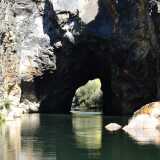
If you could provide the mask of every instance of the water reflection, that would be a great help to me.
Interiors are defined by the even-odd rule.
[[[38,114],[30,114],[32,115],[27,115],[22,118],[21,123],[21,147],[22,145],[20,155],[18,160],[41,160],[42,155],[41,153],[41,149],[39,148],[37,152],[34,150],[34,146],[37,142],[37,139],[35,135],[40,126],[40,115]]]
[[[15,120],[17,121],[12,122],[8,122],[4,125],[0,127],[0,159],[3,160],[18,160],[19,158],[19,154],[21,150],[21,123],[19,119]]]
[[[33,132],[32,133],[39,127],[39,117],[38,115],[34,116],[35,115],[31,115],[27,116],[24,116],[22,120],[21,119],[17,119],[14,121],[9,121],[4,124],[0,127],[0,159],[3,160],[20,160],[24,159],[28,160],[32,160],[33,149],[32,148],[32,143],[30,143],[27,147],[23,146],[23,141],[26,139],[23,139],[22,130],[25,131],[26,129],[27,133],[29,130]],[[26,142],[29,143],[29,142],[30,141]]]
[[[4,125],[0,128],[0,160],[107,160],[136,160],[160,160],[160,134],[159,130],[142,132],[140,130],[131,135],[132,139],[123,131],[114,133],[107,132],[104,128],[105,125],[111,122],[118,122],[123,125],[121,118],[108,118],[103,119],[100,115],[92,116],[79,116],[74,117],[61,115],[37,115],[28,115],[21,119],[13,122],[9,122]],[[137,144],[137,141],[141,143],[141,144],[145,142],[146,145],[141,145]],[[125,124],[128,122],[126,120]]]
[[[153,144],[160,145],[160,130],[156,128],[148,129],[139,128],[137,129],[129,129],[128,132],[129,136],[135,140],[138,144]]]
[[[88,150],[89,154],[88,152],[89,155],[93,155],[95,159],[96,158],[99,159],[100,157],[100,150],[102,146],[102,116],[100,115],[96,115],[94,116],[73,116],[72,120],[73,130],[75,137],[75,139],[77,147],[83,149]]]
[[[78,147],[88,149],[95,149],[99,150],[100,149],[102,144],[101,145],[102,135],[102,117],[99,115],[95,116],[88,116],[90,117],[84,116],[74,116],[72,119],[73,130],[75,135],[76,142]],[[94,121],[94,125],[93,127],[93,123]]]

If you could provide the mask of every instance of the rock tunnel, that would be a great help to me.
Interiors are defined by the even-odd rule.
[[[63,66],[60,71],[53,75],[47,74],[49,75],[43,77],[51,76],[50,77],[50,84],[47,78],[46,82],[47,81],[46,83],[43,78],[41,79],[37,78],[35,81],[35,85],[36,83],[38,89],[40,89],[39,86],[45,86],[47,82],[48,83],[49,83],[48,89],[45,88],[47,93],[50,91],[49,93],[41,104],[42,106],[40,109],[41,112],[54,113],[69,113],[71,109],[72,100],[74,96],[77,89],[81,86],[85,84],[90,80],[92,80],[98,77],[101,81],[104,98],[107,97],[105,101],[104,101],[108,106],[110,105],[111,106],[111,93],[112,95],[111,88],[110,71],[110,67],[107,62],[107,61],[103,56],[99,55],[98,50],[97,51],[90,49],[90,45],[87,50],[87,42],[86,44],[82,44],[83,46],[79,45],[72,51],[76,53],[75,57],[71,53],[71,57],[68,58],[68,64],[62,64],[67,66]],[[109,110],[105,110],[111,108],[111,107],[103,107],[103,113],[110,112]],[[43,91],[39,91],[40,94]],[[62,65],[59,66],[62,67]]]
[[[43,17],[43,27],[44,31],[50,38],[50,42],[54,49],[53,53],[56,60],[54,70],[45,70],[42,76],[36,77],[34,80],[36,95],[41,102],[40,108],[40,112],[45,113],[68,113],[70,112],[72,100],[77,89],[89,81],[98,77],[101,81],[103,94],[103,114],[108,115],[113,115],[130,114],[144,104],[157,99],[158,88],[157,87],[157,69],[155,64],[156,52],[153,48],[157,48],[157,39],[155,39],[154,21],[153,20],[149,13],[147,2],[135,1],[135,2],[126,0],[122,1],[105,1],[101,0],[95,1],[88,1],[88,6],[92,5],[94,10],[84,10],[83,13],[84,17],[79,15],[79,10],[73,11],[71,5],[76,6],[77,2],[73,0],[70,5],[63,3],[63,0],[59,1],[64,5],[57,7],[52,1],[46,0]],[[69,25],[73,26],[70,30],[65,29]],[[94,14],[91,21],[90,18],[94,12]],[[85,21],[82,20],[85,16]],[[82,7],[83,9],[88,7]]]

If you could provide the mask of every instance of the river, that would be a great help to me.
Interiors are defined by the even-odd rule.
[[[110,133],[105,130],[104,126],[111,122],[117,122],[123,125],[127,123],[128,118],[112,117],[103,117],[100,115],[91,116],[83,115],[79,116],[63,115],[32,114],[30,115],[25,115],[22,119],[18,119],[12,122],[8,122],[0,127],[0,160],[160,160],[160,145],[159,136],[155,137],[155,141],[137,141],[136,137],[132,137],[122,131],[119,131],[115,133]],[[143,137],[148,135],[139,135]]]

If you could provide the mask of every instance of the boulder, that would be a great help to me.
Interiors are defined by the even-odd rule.
[[[135,112],[134,111],[133,117],[135,117],[141,115],[148,115],[152,117],[159,118],[160,116],[160,101],[155,102],[149,103],[143,106],[144,107],[140,107],[140,109]]]
[[[133,117],[129,120],[128,125],[124,126],[123,129],[124,130],[127,132],[131,129],[139,129],[137,128],[144,129],[149,129],[156,128],[160,126],[160,102],[151,102],[153,103],[146,104],[146,105],[142,107],[133,114]]]
[[[131,118],[131,119],[128,124],[129,125],[124,126],[123,129],[124,130],[127,132],[131,129],[152,129],[158,127],[159,124],[160,126],[160,121],[156,118],[148,115],[142,114],[144,115],[139,115],[135,117]]]
[[[122,126],[116,123],[111,123],[107,125],[106,124],[105,129],[111,132],[120,130],[122,127]]]
[[[38,112],[39,107],[39,103],[35,102],[32,102],[26,99],[24,101],[20,103],[19,108],[21,108],[22,112],[25,113],[33,113]]]

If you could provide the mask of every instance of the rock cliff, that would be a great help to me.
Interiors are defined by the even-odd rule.
[[[77,89],[91,80],[97,78],[101,80],[103,95],[103,113],[111,115],[130,114],[140,106],[149,102],[160,98],[160,55],[159,51],[160,37],[160,2],[152,0],[79,0],[1,0],[0,3],[0,67],[0,98],[10,97],[18,105],[27,101],[34,102],[40,102],[40,112],[55,113],[69,113],[71,106],[72,100]]]

